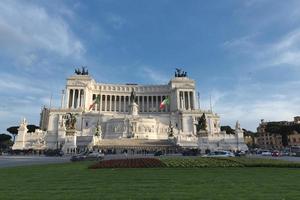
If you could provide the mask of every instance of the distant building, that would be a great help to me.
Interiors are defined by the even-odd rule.
[[[275,123],[273,122],[266,122],[263,120],[261,120],[261,124],[260,122],[258,129],[257,127],[257,139],[256,137],[257,144],[260,148],[269,149],[282,149],[283,147],[282,141],[282,137],[280,133],[276,134],[272,134],[266,131],[266,126],[270,123]],[[288,146],[293,146],[300,145],[300,133],[294,131],[292,134],[288,135]],[[295,118],[294,116],[294,121],[281,121],[275,122],[283,125],[290,125],[299,124],[300,122],[300,116],[296,116]]]

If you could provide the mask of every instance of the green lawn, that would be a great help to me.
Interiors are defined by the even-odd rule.
[[[171,168],[117,169],[101,169],[91,170],[87,168],[90,163],[70,163],[66,164],[58,164],[9,168],[0,169],[0,199],[68,199],[231,199],[271,199],[269,200],[284,199],[288,200],[295,199],[300,199],[300,169],[292,168],[193,168]]]

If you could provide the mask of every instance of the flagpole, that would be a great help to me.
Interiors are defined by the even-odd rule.
[[[52,92],[51,92],[49,106],[50,111],[51,110],[52,104]]]
[[[212,109],[212,108],[211,95],[210,93],[210,106],[211,114],[213,112]]]
[[[198,98],[198,108],[200,111],[200,92],[197,92]]]
[[[100,120],[101,110],[100,103],[102,99],[101,98],[101,88],[100,86],[99,96],[98,109],[99,107],[98,118],[98,125],[100,125]]]
[[[101,109],[100,105],[101,99],[101,86],[100,88],[98,102],[98,106],[99,110],[98,115],[97,130],[98,133],[97,134],[101,135],[99,133],[100,129],[99,131],[100,121]]]

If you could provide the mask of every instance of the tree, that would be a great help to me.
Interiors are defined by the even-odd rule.
[[[29,125],[27,125],[28,132],[35,132],[36,129],[40,129],[41,128],[35,125],[31,124]]]
[[[13,144],[11,140],[12,137],[11,136],[4,133],[2,134],[0,134],[0,150],[4,150],[9,148]]]
[[[257,135],[258,134],[249,130],[243,129],[242,129],[244,133],[244,136],[250,136],[252,141],[252,148],[255,148],[256,144],[255,146],[255,138]]]
[[[229,126],[221,126],[221,131],[226,131],[227,134],[235,134],[235,130],[233,129]]]
[[[280,134],[282,138],[282,145],[285,146],[283,147],[288,146],[288,136],[294,132],[300,132],[300,124],[292,124],[277,122],[268,122],[265,127],[265,131],[270,133],[271,134]]]
[[[15,142],[15,138],[18,133],[18,130],[19,126],[12,126],[8,128],[7,127],[7,131],[11,134],[13,135],[13,142]]]
[[[10,140],[11,140],[12,137],[11,136],[4,133],[3,133],[1,134],[0,135],[0,143],[3,142]]]
[[[7,131],[11,134],[13,135],[13,142],[15,142],[15,138],[18,133],[18,130],[19,126],[12,126],[8,128],[7,127]],[[36,129],[39,129],[39,127],[35,125],[31,124],[29,125],[27,125],[28,132],[35,132]]]

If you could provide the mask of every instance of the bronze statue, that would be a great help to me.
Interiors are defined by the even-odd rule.
[[[179,68],[176,68],[175,75],[175,77],[187,77],[187,72],[186,72]]]
[[[174,128],[170,120],[168,130],[168,135],[169,137],[173,137],[174,135],[174,129],[173,131]]]
[[[87,69],[86,71],[86,67],[82,66],[82,67],[81,71],[80,68],[75,69],[75,74],[78,75],[88,75],[89,73]]]
[[[131,103],[135,102],[136,104],[137,100],[136,93],[134,89],[133,88],[130,96],[130,101]]]
[[[66,119],[65,123],[66,129],[70,130],[75,129],[76,119],[76,114],[68,113],[64,116],[65,121]]]
[[[205,131],[207,130],[206,117],[204,112],[203,114],[200,118],[199,117],[197,121],[199,122],[196,124],[196,128],[197,132],[201,131]]]

